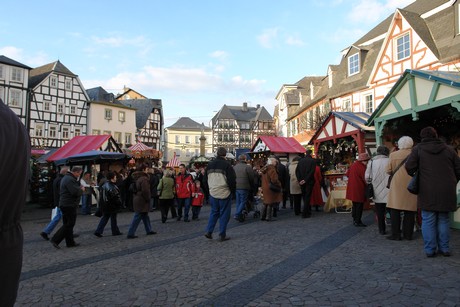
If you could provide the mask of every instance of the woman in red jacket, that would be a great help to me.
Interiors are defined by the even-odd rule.
[[[310,201],[310,205],[315,207],[316,211],[319,211],[319,206],[323,206],[324,204],[321,191],[322,176],[320,166],[320,160],[316,158],[316,164],[314,176],[315,182],[313,187],[312,194]]]
[[[366,225],[361,221],[364,204],[366,200],[365,193],[366,186],[365,173],[368,161],[370,160],[370,156],[366,153],[360,153],[357,160],[351,166],[347,172],[348,182],[346,193],[346,198],[353,202],[352,211],[353,222],[354,226],[361,227],[366,227]]]

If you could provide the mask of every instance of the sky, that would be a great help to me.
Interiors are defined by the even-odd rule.
[[[134,0],[128,1],[110,0],[85,0],[73,1],[51,0],[24,0],[3,2],[0,23],[0,54],[13,59],[33,68],[58,60],[79,77],[86,89],[100,86],[113,94],[121,93],[124,86],[131,88],[149,98],[162,100],[166,128],[182,117],[189,117],[205,126],[223,105],[239,106],[246,102],[253,107],[260,103],[272,115],[276,102],[275,97],[284,84],[292,84],[307,76],[326,76],[328,65],[340,64],[341,52],[399,8],[405,7],[415,0],[293,0],[278,1],[254,0]]]

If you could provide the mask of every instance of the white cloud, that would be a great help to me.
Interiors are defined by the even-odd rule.
[[[256,37],[258,41],[261,46],[268,49],[273,48],[277,38],[279,30],[278,28],[272,28],[268,29],[265,29],[262,34]]]
[[[32,68],[46,64],[51,62],[47,54],[41,51],[37,51],[34,55],[26,55],[22,49],[12,46],[6,46],[0,49],[0,53],[14,60],[19,62]]]
[[[288,36],[285,41],[287,45],[298,46],[303,46],[306,44],[300,38],[292,36]]]
[[[117,48],[127,46],[131,46],[142,47],[146,46],[150,44],[149,40],[147,39],[143,36],[132,37],[126,38],[120,35],[114,35],[112,36],[104,37],[92,36],[91,39],[94,43],[98,45],[102,45],[105,47],[112,47]]]
[[[352,22],[364,24],[374,24],[381,21],[393,13],[396,8],[402,8],[415,1],[416,0],[388,0],[384,1],[380,0],[359,0],[353,5],[351,10],[348,15],[348,20]]]
[[[209,54],[210,57],[218,59],[223,60],[227,59],[228,55],[229,54],[225,51],[224,51],[219,50],[215,51]]]

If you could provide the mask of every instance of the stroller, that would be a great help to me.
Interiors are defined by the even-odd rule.
[[[260,196],[258,195],[253,197],[251,198],[253,199],[248,199],[246,205],[238,219],[240,222],[244,222],[247,216],[252,212],[253,217],[254,219],[259,218],[261,213],[260,212],[259,208]]]

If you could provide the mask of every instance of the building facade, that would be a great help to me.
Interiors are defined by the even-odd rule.
[[[29,84],[30,90],[30,98],[29,102],[30,106],[29,129],[32,147],[51,148],[57,148],[61,147],[69,140],[75,136],[86,135],[87,131],[88,96],[78,76],[73,73],[59,61],[57,61],[32,69],[30,72]]]
[[[200,156],[200,139],[203,133],[205,140],[204,156],[208,156],[212,154],[212,130],[202,123],[200,124],[188,117],[181,117],[172,125],[165,128],[164,137],[165,141],[164,148],[164,153],[163,160],[168,161],[173,157],[175,152],[177,158],[183,163],[187,165],[192,158]]]
[[[217,150],[217,147],[225,147],[229,153],[235,154],[237,149],[245,148],[250,149],[259,136],[264,135],[275,135],[276,131],[273,118],[263,106],[250,107],[246,101],[242,106],[230,106],[224,105],[215,116],[211,120],[212,137],[213,151]]]
[[[14,111],[18,116],[26,127],[28,127],[29,109],[28,96],[28,92],[29,73],[32,68],[0,54],[0,99]]]

